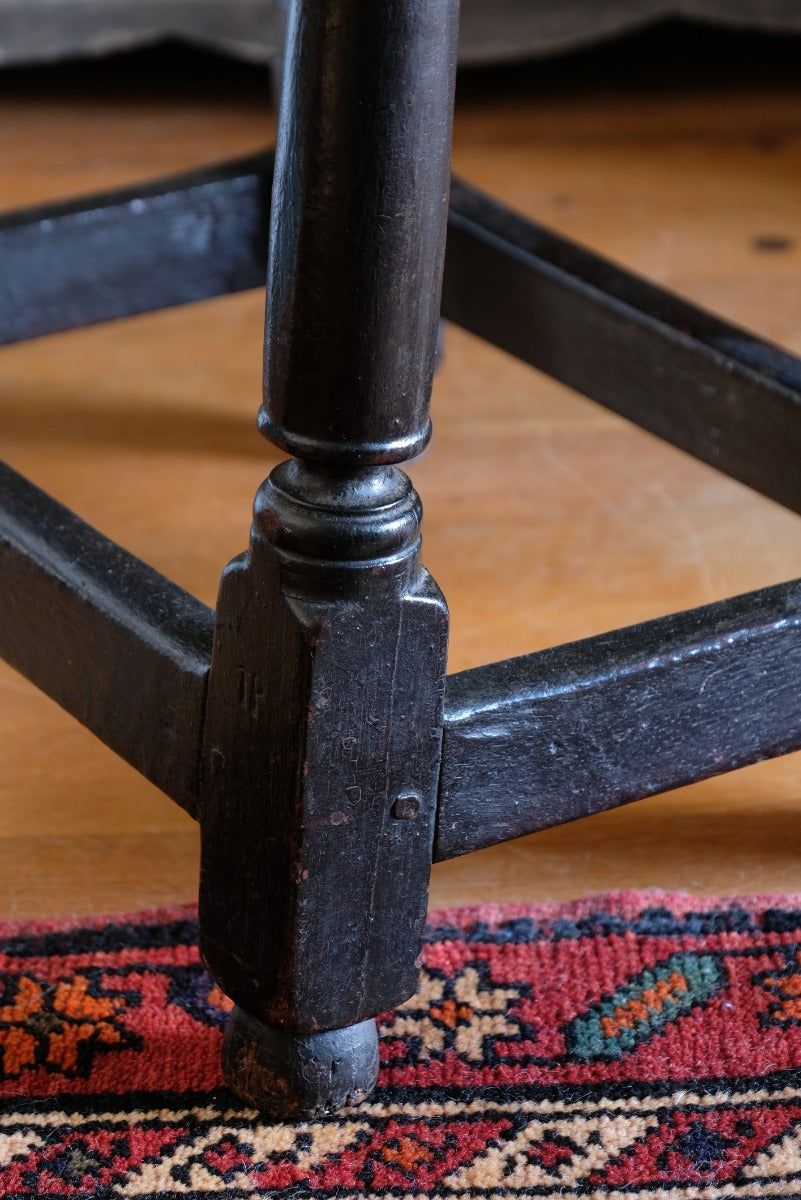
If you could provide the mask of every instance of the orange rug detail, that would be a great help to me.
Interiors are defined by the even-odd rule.
[[[559,905],[485,907],[431,914],[419,994],[379,1020],[382,1066],[377,1090],[368,1103],[316,1122],[271,1125],[243,1107],[221,1082],[218,1053],[229,1003],[199,962],[195,910],[171,910],[98,920],[0,926],[0,1196],[281,1197],[292,1200],[441,1197],[642,1199],[801,1196],[801,897],[740,898],[722,901],[656,893],[622,893]]]

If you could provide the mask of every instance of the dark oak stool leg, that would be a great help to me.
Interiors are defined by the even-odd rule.
[[[224,1065],[229,1083],[263,1111],[283,1117],[316,1112],[369,1092],[378,1067],[374,1016],[415,992],[432,854],[448,626],[444,599],[419,562],[421,504],[407,476],[393,466],[422,450],[430,433],[428,408],[437,334],[445,230],[458,4],[453,0],[303,0],[293,6],[277,154],[270,245],[262,432],[294,457],[274,470],[257,495],[250,549],[226,569],[221,586],[209,688],[201,787],[201,946],[209,968],[238,1006],[225,1040]]]

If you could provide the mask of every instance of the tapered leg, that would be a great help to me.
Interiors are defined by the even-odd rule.
[[[265,392],[260,423],[264,434],[294,457],[274,470],[257,496],[249,551],[226,568],[221,587],[209,689],[201,786],[201,946],[209,968],[238,1006],[226,1039],[225,1076],[243,1096],[275,1117],[317,1112],[369,1092],[378,1066],[374,1016],[415,991],[432,851],[442,723],[448,613],[441,595],[419,562],[421,505],[409,479],[393,465],[421,451],[430,436],[428,407],[436,344],[447,199],[458,0],[298,0],[292,11],[273,194],[265,351]]]

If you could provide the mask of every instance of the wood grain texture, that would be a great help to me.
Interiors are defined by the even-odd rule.
[[[447,640],[447,609],[436,586],[419,564],[419,504],[406,476],[392,467],[361,469],[356,481],[291,461],[274,470],[257,498],[250,549],[227,567],[221,584],[207,710],[201,793],[202,884],[200,894],[201,951],[223,989],[252,1016],[294,1032],[314,1033],[356,1023],[403,1002],[416,988],[433,843]]]
[[[291,6],[275,165],[267,289],[262,430],[272,443],[301,458],[350,464],[405,461],[426,447],[430,434],[429,406],[439,320],[459,10],[458,0],[401,0],[389,6],[368,0],[328,0]]]
[[[542,227],[529,222],[455,179],[452,186],[448,245],[443,296],[443,313],[457,324],[750,487],[801,513],[801,496],[797,467],[801,451],[801,363],[778,347],[720,319]]]
[[[4,464],[0,463],[0,570],[4,582],[0,599],[0,649],[4,658],[189,813],[197,814],[199,766],[214,622],[212,611],[148,566],[106,538]]]
[[[454,328],[447,329],[445,363],[434,384],[434,444],[410,470],[424,503],[425,562],[447,595],[452,615],[450,670],[465,669],[801,576],[799,520]],[[764,55],[761,70],[734,74],[723,56],[716,72],[657,87],[581,67],[502,80],[465,81],[457,107],[454,170],[534,218],[796,352],[801,352],[801,85]],[[263,310],[255,293],[6,349],[0,355],[0,441],[6,459],[108,535],[211,605],[222,565],[244,545],[253,493],[277,458],[256,433]],[[6,666],[1,669],[0,910],[4,915],[78,913],[190,900],[197,889],[197,834],[190,819]],[[448,863],[434,869],[431,904],[558,898],[622,886],[656,886],[714,892],[790,890],[798,885],[800,768],[795,756]],[[0,128],[4,208],[45,201],[257,151],[272,139],[264,81],[239,70],[176,89],[166,74],[146,83],[118,68],[116,80],[85,68],[47,83],[0,77]]]
[[[183,304],[260,285],[264,278],[267,249],[267,220],[273,155],[262,155],[147,184],[131,193],[121,188],[0,216],[0,345]]]
[[[443,748],[434,860],[439,861],[584,817],[801,748],[801,583],[795,581],[685,612],[450,676],[447,682]]]
[[[371,0],[301,0],[292,6],[279,119],[266,288],[263,401],[259,429],[270,442],[297,457],[273,469],[257,496],[247,555],[231,562],[220,584],[201,779],[200,951],[213,976],[246,1015],[234,1016],[226,1044],[240,1049],[225,1056],[226,1081],[252,1098],[256,1060],[264,1068],[263,1093],[274,1091],[276,1042],[286,1048],[285,1034],[315,1034],[340,1028],[339,1050],[328,1051],[319,1070],[311,1068],[304,1038],[288,1057],[281,1116],[341,1102],[353,1089],[369,1091],[378,1048],[371,1032],[367,1056],[343,1029],[406,1001],[417,989],[431,868],[447,651],[447,605],[419,562],[421,505],[408,476],[384,463],[405,461],[425,447],[442,284],[459,0],[402,1],[377,7]],[[331,1053],[340,1055],[351,1081],[332,1090]],[[321,1087],[309,1096],[308,1078],[319,1076]],[[284,1032],[259,1031],[259,1021]]]

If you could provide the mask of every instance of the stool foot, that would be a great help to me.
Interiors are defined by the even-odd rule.
[[[235,1007],[229,1020],[222,1047],[223,1073],[227,1083],[249,1104],[271,1119],[282,1120],[310,1118],[339,1107],[359,1103],[372,1091],[378,1072],[378,1035],[375,1021],[371,1019],[349,1027],[310,1035],[293,1034],[265,1023]]]

